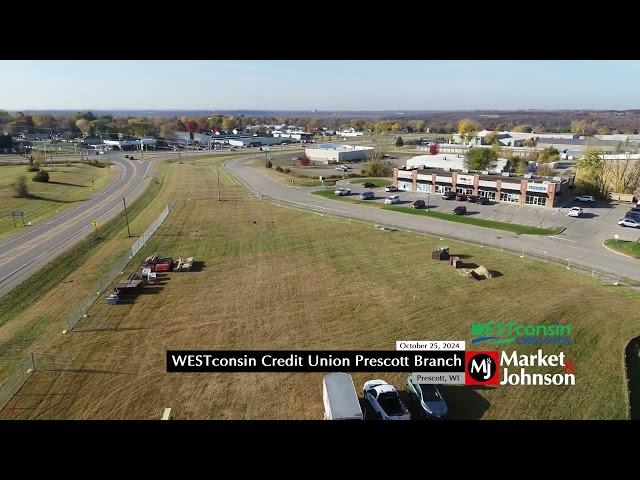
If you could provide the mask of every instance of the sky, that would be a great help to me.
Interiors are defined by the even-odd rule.
[[[0,61],[0,110],[86,110],[173,110],[178,109],[207,110],[213,107],[217,110],[378,110],[557,109],[640,109],[640,61],[499,61],[495,60],[445,61],[328,61],[262,60],[186,61],[49,60],[45,61]]]

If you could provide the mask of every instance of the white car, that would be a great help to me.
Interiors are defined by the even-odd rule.
[[[347,196],[351,194],[351,190],[347,188],[339,188],[333,192],[337,196]]]
[[[386,198],[384,202],[386,204],[395,204],[399,203],[399,196],[397,195],[391,195]]]
[[[394,192],[398,191],[398,188],[396,186],[392,185],[389,185],[385,187],[385,191],[388,192]]]
[[[589,195],[585,195],[583,196],[579,196],[575,197],[575,200],[581,202],[587,202],[591,203],[595,201],[594,197]]]
[[[378,420],[410,420],[411,416],[408,410],[400,399],[398,392],[394,386],[389,384],[383,380],[371,380],[364,383],[363,394],[364,398],[372,408],[375,416]]]
[[[579,217],[586,211],[580,207],[572,207],[567,214],[567,216],[572,217]]]
[[[623,218],[618,221],[618,225],[624,226],[625,227],[640,228],[640,223],[637,221],[633,219],[629,218]]]

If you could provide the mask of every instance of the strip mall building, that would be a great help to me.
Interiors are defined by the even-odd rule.
[[[437,194],[453,191],[459,193],[482,196],[497,202],[513,203],[521,205],[535,205],[549,207],[555,207],[559,196],[567,192],[572,186],[575,179],[573,175],[565,178],[557,177],[537,177],[504,173],[500,174],[488,174],[468,173],[429,168],[419,169],[395,168],[393,174],[393,183],[399,190]]]

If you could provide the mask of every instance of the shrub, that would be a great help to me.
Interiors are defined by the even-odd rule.
[[[33,177],[33,181],[38,182],[48,182],[49,180],[49,173],[43,170],[39,170]]]
[[[305,154],[304,154],[297,158],[301,166],[307,166],[310,164],[310,160],[308,156]]]
[[[30,195],[27,184],[25,176],[20,176],[13,185],[15,194],[14,196],[20,198],[28,198]]]
[[[286,168],[282,171],[285,173],[289,173],[292,171],[288,168]]]
[[[31,165],[27,167],[27,171],[30,172],[36,172],[40,170],[40,169],[38,165]]]
[[[276,171],[281,172],[283,171],[282,167],[278,166],[276,167]]]
[[[270,160],[266,160],[268,161],[266,162],[265,167],[269,169],[272,168],[272,162]]]
[[[396,148],[397,147],[401,147],[404,146],[404,142],[402,138],[403,137],[398,137],[395,143]]]

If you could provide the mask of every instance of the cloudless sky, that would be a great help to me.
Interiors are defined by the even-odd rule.
[[[218,110],[247,109],[278,110],[393,110],[506,109],[640,109],[640,61],[487,61],[483,60],[461,61],[246,61],[79,61],[0,61],[0,109],[10,110],[31,109],[108,109],[112,110],[141,109],[209,109],[213,106]]]

